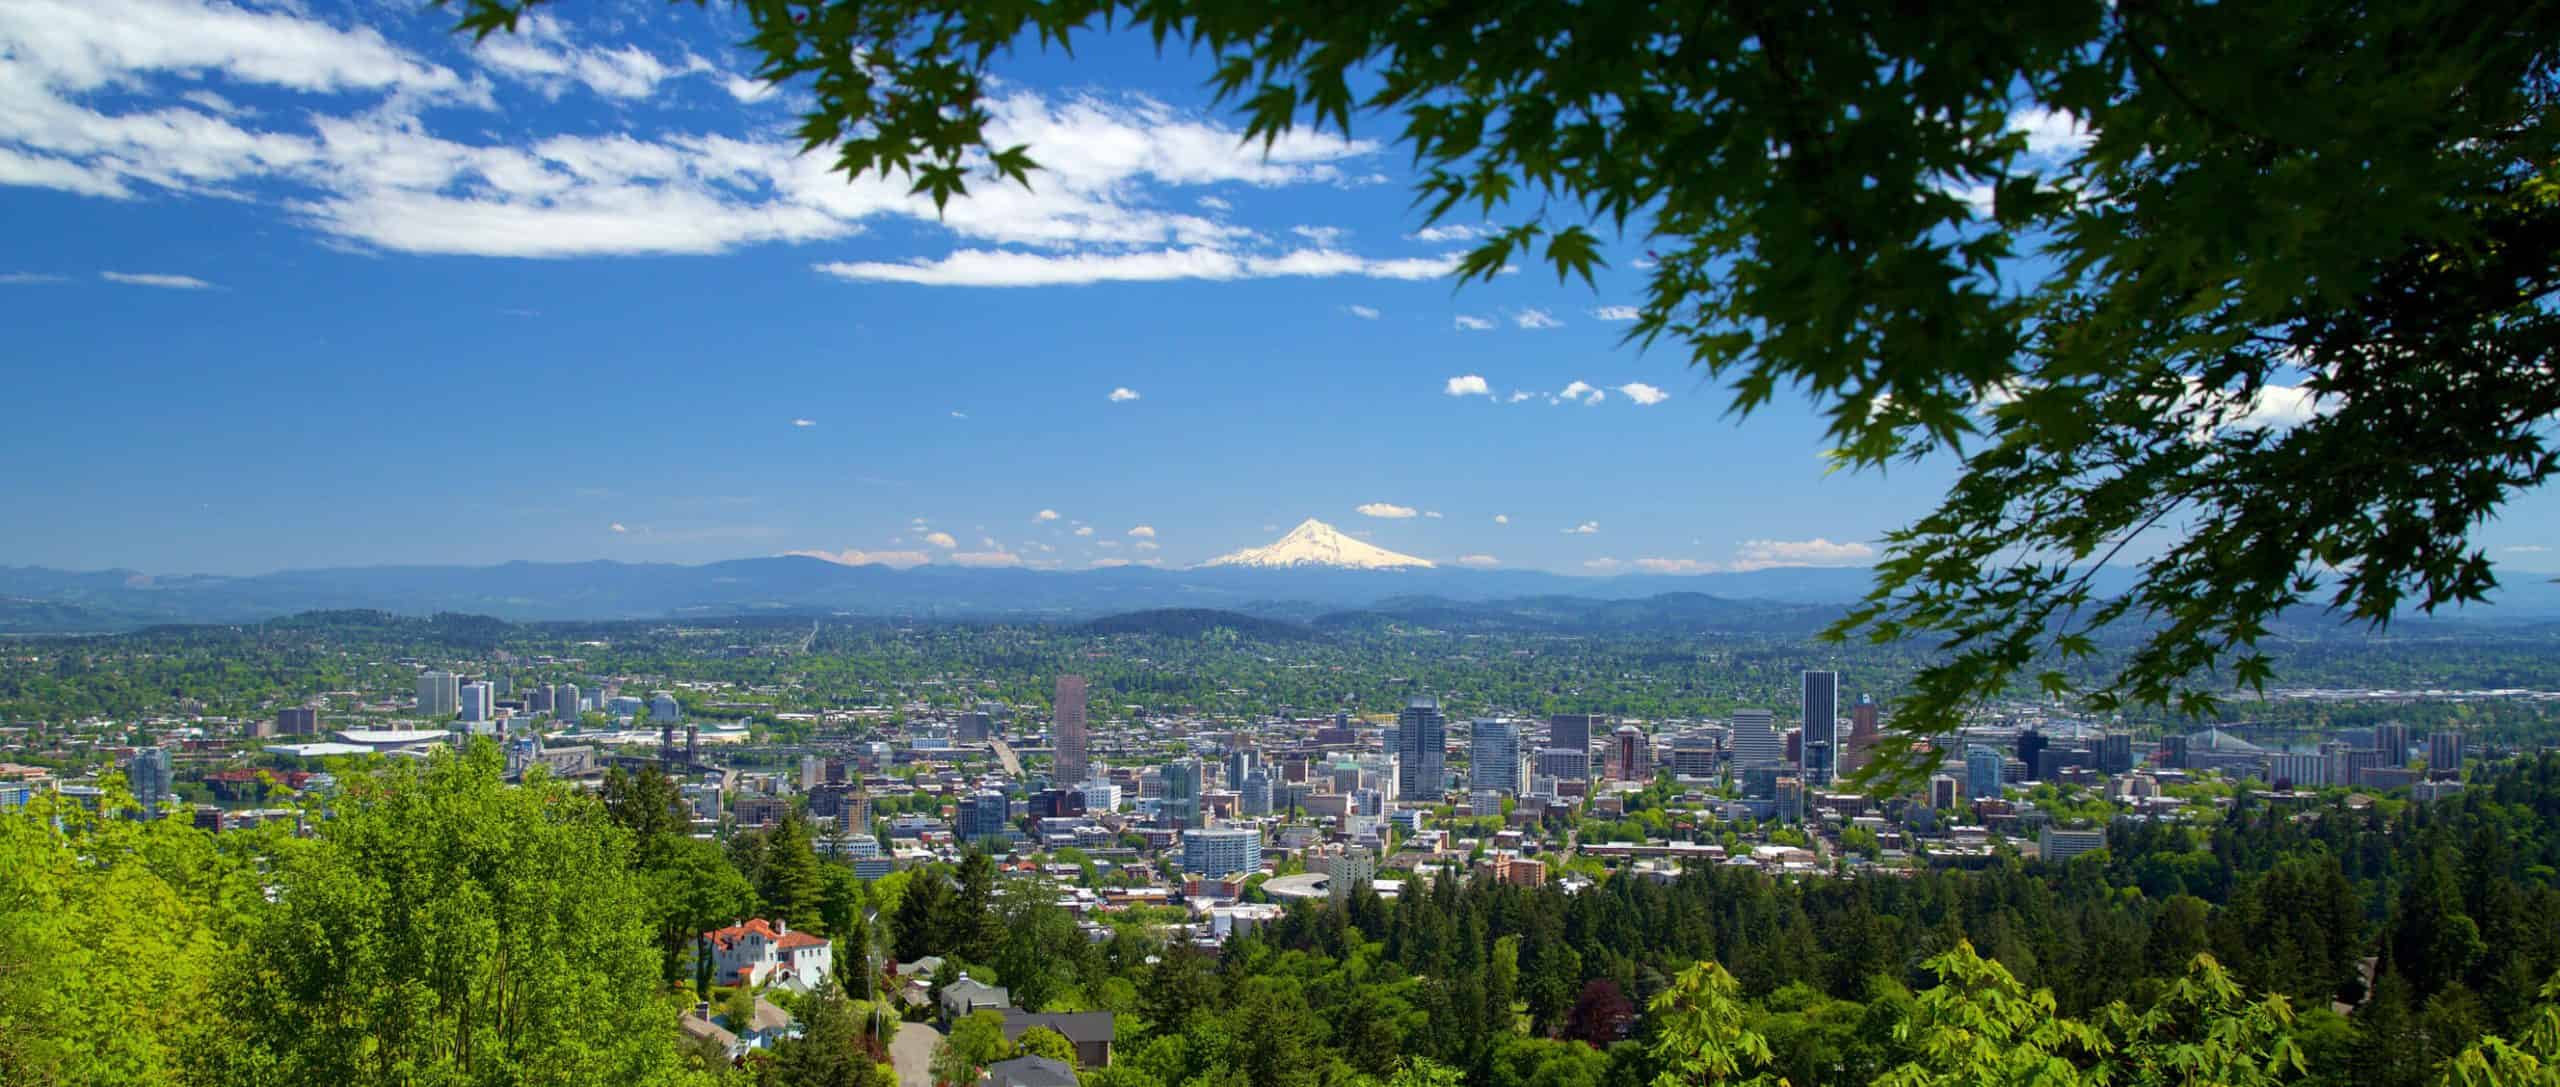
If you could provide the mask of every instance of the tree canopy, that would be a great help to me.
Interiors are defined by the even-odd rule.
[[[1905,735],[1945,730],[1969,703],[2025,682],[2110,703],[2208,708],[2216,696],[2268,677],[2258,642],[2275,616],[2311,604],[2363,621],[2485,597],[2497,578],[2472,529],[2556,467],[2544,420],[2560,409],[2551,300],[2560,275],[2551,98],[2560,9],[2444,0],[2340,7],[2301,0],[2080,0],[1985,10],[1847,0],[1790,6],[1529,2],[1487,8],[1392,2],[1321,7],[1250,0],[742,0],[761,77],[809,93],[800,136],[849,175],[899,173],[939,205],[984,182],[1032,184],[1041,149],[990,142],[990,71],[1018,50],[1067,49],[1089,34],[1134,31],[1205,57],[1211,88],[1265,147],[1292,128],[1387,124],[1412,152],[1422,215],[1505,220],[1452,268],[1461,282],[1494,276],[1525,255],[1587,281],[1609,260],[1604,235],[1641,245],[1646,286],[1630,340],[1671,350],[1729,388],[1737,414],[1800,393],[1825,413],[1839,462],[1862,470],[1949,456],[1964,469],[1937,510],[1891,535],[1870,599],[1833,630],[1835,637],[1931,641],[1945,653],[1896,708]],[[2138,623],[2141,650],[2093,681],[2044,664],[2093,653],[2096,632]],[[541,0],[447,0],[470,33],[509,31]],[[2096,576],[2116,558],[2139,561],[2129,584]]]

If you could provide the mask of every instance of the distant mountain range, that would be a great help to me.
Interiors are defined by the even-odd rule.
[[[0,632],[102,632],[169,623],[237,623],[319,610],[373,609],[403,614],[468,613],[521,621],[824,613],[931,618],[1031,618],[1074,622],[1151,609],[1220,610],[1315,627],[1394,621],[1423,623],[1464,614],[1468,625],[1528,629],[1760,627],[1812,629],[1867,590],[1869,570],[1785,567],[1743,573],[1574,577],[1533,571],[1436,568],[1352,569],[1307,565],[1272,568],[1225,566],[1180,570],[1128,567],[1074,572],[929,566],[901,569],[792,556],[733,560],[699,565],[513,562],[494,566],[386,566],[285,571],[252,576],[156,576],[121,570],[82,572],[0,566]],[[2497,607],[2462,611],[2455,618],[2544,621],[2560,618],[2560,591],[2541,578],[2518,579],[2502,590]]]

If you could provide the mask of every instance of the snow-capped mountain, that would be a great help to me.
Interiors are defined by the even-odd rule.
[[[1429,560],[1394,552],[1345,535],[1331,525],[1311,517],[1272,544],[1235,551],[1201,564],[1205,567],[1230,566],[1264,568],[1326,567],[1363,569],[1432,568],[1435,564]]]

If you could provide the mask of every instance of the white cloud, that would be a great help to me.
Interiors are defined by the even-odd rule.
[[[1340,227],[1297,225],[1289,229],[1292,234],[1306,239],[1322,249],[1329,250],[1335,249],[1340,241],[1348,235],[1348,231]]]
[[[185,275],[150,273],[129,273],[108,271],[100,273],[103,279],[119,284],[169,289],[198,290],[210,289],[215,285],[200,278]]]
[[[869,551],[848,549],[837,552],[818,550],[801,550],[786,552],[787,555],[816,558],[844,565],[882,565],[898,568],[905,568],[924,565],[931,561],[930,556],[923,552],[907,550]]]
[[[1485,318],[1469,315],[1461,314],[1453,318],[1454,327],[1458,330],[1465,331],[1480,331],[1489,330],[1494,327],[1491,320]]]
[[[953,410],[948,413],[949,418],[965,420],[970,417],[966,413],[958,410]]]
[[[1475,568],[1490,568],[1498,565],[1499,561],[1496,557],[1485,554],[1468,554],[1457,557],[1456,562],[1460,565]]]
[[[1615,571],[1623,565],[1620,561],[1612,557],[1606,556],[1583,561],[1581,565],[1587,569],[1604,572]]]
[[[950,563],[967,567],[1018,567],[1024,564],[1020,556],[1000,550],[970,552],[954,552],[946,557]]]
[[[1610,305],[1596,308],[1590,311],[1592,317],[1598,320],[1610,322],[1624,322],[1637,320],[1641,314],[1637,307],[1622,305]]]
[[[957,541],[951,534],[941,531],[934,531],[924,535],[922,539],[927,543],[946,550],[956,549]]]
[[[1141,524],[1128,530],[1127,535],[1132,537],[1147,538],[1153,538],[1157,536],[1157,531],[1150,525]]]
[[[1034,515],[1035,520],[1044,522],[1057,521],[1061,516],[1055,509],[1043,508]]]
[[[1464,224],[1443,224],[1427,227],[1405,237],[1411,240],[1437,244],[1475,240],[1484,237],[1488,233],[1484,229]]]
[[[1261,255],[1205,245],[1188,247],[1116,252],[1033,253],[1016,250],[962,249],[941,258],[892,262],[870,261],[820,263],[813,266],[819,272],[844,279],[935,286],[1022,287],[1189,280],[1227,281],[1269,278],[1322,278],[1353,277],[1396,280],[1442,279],[1457,267],[1453,259],[1372,259],[1329,249],[1301,249]]]
[[[1493,521],[1498,524],[1509,524],[1510,520],[1507,514],[1497,514],[1493,516]]]
[[[1597,534],[1600,530],[1599,523],[1595,521],[1585,521],[1571,528],[1561,530],[1566,534],[1586,535]]]
[[[1124,558],[1110,557],[1094,558],[1087,563],[1089,569],[1104,569],[1126,567],[1132,565],[1131,561]]]
[[[815,421],[807,418],[796,418],[791,421],[793,426],[801,428],[811,427],[815,425]]]
[[[1442,519],[1443,515],[1440,511],[1434,510],[1425,510],[1422,514],[1423,517],[1430,519]]]
[[[1690,558],[1672,558],[1647,557],[1634,560],[1634,567],[1645,572],[1671,574],[1695,574],[1715,572],[1726,568],[1720,564]]]
[[[773,96],[776,92],[775,86],[762,80],[731,74],[723,74],[719,81],[723,90],[739,103],[751,104],[763,101]]]
[[[2551,550],[2548,546],[2542,545],[2530,544],[2526,545],[2512,545],[2501,548],[2505,552],[2510,553],[2533,554],[2545,553]]]
[[[2208,394],[2191,378],[2187,380],[2187,392],[2178,408],[2199,410],[2196,432],[2190,436],[2198,442],[2210,440],[2214,434],[2227,430],[2288,429],[2330,413],[2344,405],[2338,397],[2321,395],[2307,385],[2262,385],[2243,403],[2234,392],[2224,391]]]
[[[1588,405],[1597,405],[1605,399],[1605,391],[1580,380],[1575,380],[1556,394],[1563,401],[1575,401]]]
[[[1407,519],[1415,517],[1418,511],[1412,507],[1383,502],[1369,502],[1356,507],[1354,511],[1373,518],[1390,519]]]
[[[1345,307],[1347,312],[1356,317],[1367,320],[1377,320],[1381,315],[1379,310],[1365,305],[1353,304]]]
[[[1214,195],[1202,195],[1196,202],[1202,208],[1215,211],[1230,211],[1233,207],[1231,203]]]
[[[1080,537],[1091,537],[1094,533],[1094,529],[1090,526],[1080,526],[1074,529],[1073,535]]]
[[[486,67],[525,84],[556,100],[574,83],[596,94],[620,100],[649,97],[661,82],[674,77],[714,70],[708,62],[693,56],[673,64],[634,46],[615,48],[587,47],[574,43],[559,20],[537,13],[524,16],[514,33],[495,33],[478,41],[472,50],[474,58]],[[729,93],[743,101],[749,100],[733,88]]]
[[[1115,387],[1107,396],[1108,401],[1114,403],[1123,403],[1141,399],[1141,394],[1134,390],[1127,387]]]
[[[1819,537],[1800,541],[1757,539],[1744,541],[1737,549],[1737,558],[1730,568],[1741,570],[1759,569],[1777,566],[1838,566],[1861,565],[1873,558],[1876,552],[1870,545],[1860,542],[1836,542]]]
[[[1001,548],[1001,545],[991,537],[982,536],[980,546],[984,549],[992,550]]]
[[[1160,545],[1151,540],[1141,540],[1133,545],[1134,549],[1141,551],[1153,551],[1158,550]]]
[[[629,529],[622,523],[618,522],[614,522],[609,525],[610,532],[620,534],[627,533]]]
[[[1444,391],[1447,396],[1491,396],[1491,391],[1486,379],[1479,375],[1470,374],[1448,378],[1445,383]]]
[[[1535,394],[1521,390],[1514,390],[1507,399],[1508,403],[1518,403],[1535,398]]]
[[[1661,403],[1670,398],[1668,393],[1656,387],[1640,382],[1616,386],[1617,390],[1640,406],[1649,406]]]
[[[2077,153],[2086,147],[2091,137],[2084,123],[2075,115],[2065,111],[2036,107],[2011,113],[2008,126],[2011,131],[2026,133],[2030,155],[2052,156]]]
[[[1514,313],[1512,319],[1517,327],[1528,330],[1541,330],[1562,327],[1562,322],[1554,317],[1547,309],[1527,308]]]

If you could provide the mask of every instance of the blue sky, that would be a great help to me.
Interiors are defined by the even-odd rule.
[[[1783,401],[1739,425],[1675,352],[1619,347],[1641,249],[1620,243],[1596,290],[1533,269],[1460,290],[1442,272],[1471,224],[1423,235],[1388,121],[1288,140],[1265,159],[1200,92],[1205,65],[1122,40],[1005,65],[997,119],[1048,167],[1030,192],[992,187],[940,218],[893,183],[848,184],[788,138],[794,101],[745,81],[733,16],[652,2],[560,4],[572,17],[476,48],[445,31],[450,16],[399,3],[13,0],[0,10],[0,307],[10,388],[0,563],[237,573],[303,566],[592,559],[693,562],[800,550],[859,559],[1057,566],[1202,561],[1319,517],[1381,545],[1438,561],[1595,574],[1865,561],[1881,532],[1924,511],[1949,477],[1944,464],[1826,477],[1819,423],[1801,402]],[[2554,507],[2535,497],[2483,536],[2494,549],[2540,547]]]

